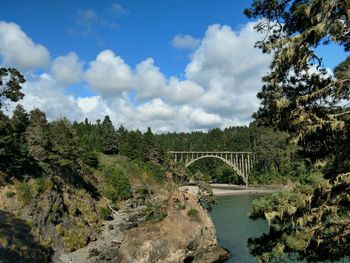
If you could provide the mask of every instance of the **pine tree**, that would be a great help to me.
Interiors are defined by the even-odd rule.
[[[22,87],[21,86],[25,81],[24,77],[23,76],[17,69],[11,68],[4,68],[0,67],[0,110],[4,104],[6,100],[9,100],[15,102],[23,98],[24,94],[20,91]]]
[[[142,150],[142,133],[138,130],[134,131],[131,131],[126,134],[125,137],[120,145],[120,154],[126,156],[132,160],[142,160],[143,155]]]
[[[100,130],[102,142],[102,149],[103,153],[108,154],[117,154],[118,152],[118,144],[117,137],[114,126],[113,125],[108,115],[106,115],[100,127]]]
[[[15,145],[15,134],[13,128],[11,124],[11,120],[0,110],[0,165],[0,171],[12,172],[13,168],[13,164],[15,160],[17,155]]]
[[[29,155],[37,161],[43,161],[47,160],[48,154],[50,150],[49,131],[45,113],[44,113],[38,109],[35,109],[30,112],[29,117],[29,123],[28,127],[26,131],[26,140],[27,142]]]
[[[162,154],[159,146],[151,130],[152,129],[148,127],[147,132],[143,135],[142,150],[142,158],[144,162],[151,162],[157,164],[162,163]]]
[[[14,161],[13,165],[17,167],[18,170],[27,171],[29,170],[31,165],[33,165],[33,160],[28,157],[28,147],[26,141],[26,130],[29,124],[29,117],[23,106],[19,104],[15,109],[11,121],[14,132],[15,138],[14,142],[14,146],[17,150],[17,157]]]
[[[52,144],[52,148],[50,158],[52,163],[62,167],[67,166],[74,166],[78,158],[78,140],[74,130],[72,128],[69,120],[65,118],[62,118],[58,120],[50,123],[50,140]]]
[[[250,239],[249,244],[251,252],[265,262],[284,253],[295,254],[310,261],[325,260],[335,260],[350,255],[350,219],[348,195],[350,191],[350,164],[348,155],[349,151],[350,126],[349,109],[338,102],[349,100],[350,73],[347,60],[336,68],[336,78],[328,74],[322,63],[322,59],[318,57],[315,51],[318,46],[334,42],[344,47],[345,51],[350,51],[350,0],[313,0],[309,1],[289,0],[285,1],[273,0],[255,0],[246,13],[249,17],[261,19],[256,28],[261,32],[265,33],[265,37],[256,44],[263,52],[274,53],[274,57],[269,74],[263,78],[264,85],[258,95],[261,100],[261,106],[255,116],[260,123],[290,132],[291,141],[303,147],[304,154],[312,161],[322,161],[324,166],[323,173],[328,180],[318,177],[311,186],[298,187],[289,193],[282,193],[272,197],[263,198],[253,206],[251,217],[265,217],[270,225],[270,232],[258,238]]]

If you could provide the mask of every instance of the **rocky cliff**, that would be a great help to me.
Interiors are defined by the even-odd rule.
[[[123,242],[120,247],[117,259],[120,262],[145,262],[204,262],[219,262],[227,256],[227,252],[219,247],[217,242],[215,228],[210,218],[205,210],[199,205],[195,196],[183,192],[175,191],[167,201],[167,217],[160,222],[156,223],[148,222],[128,231]]]
[[[95,242],[90,243],[87,247],[76,251],[68,255],[67,261],[77,262],[100,263],[106,262],[141,263],[147,263],[166,262],[170,263],[185,262],[197,262],[204,263],[223,262],[228,256],[228,252],[220,247],[217,242],[215,228],[207,212],[199,205],[195,196],[181,191],[175,191],[171,193],[157,195],[152,197],[152,207],[158,207],[152,210],[153,217],[147,213],[148,205],[133,203],[128,203],[116,213],[114,213],[114,220],[106,223],[101,237]],[[157,217],[157,209],[163,210],[163,218]]]

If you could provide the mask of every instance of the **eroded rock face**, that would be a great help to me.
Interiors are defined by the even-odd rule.
[[[117,262],[153,263],[160,262],[199,262],[203,263],[222,262],[228,257],[228,252],[218,246],[216,235],[215,228],[210,218],[207,213],[197,202],[197,198],[190,194],[178,191],[175,191],[167,201],[167,217],[160,222],[146,222],[133,229],[129,229],[126,234],[124,241],[120,246],[117,258]]]

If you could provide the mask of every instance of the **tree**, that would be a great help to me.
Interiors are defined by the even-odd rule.
[[[16,150],[14,146],[14,131],[9,118],[1,111],[0,112],[0,135],[1,133],[0,140],[0,170],[10,172],[12,169],[12,165],[14,161],[16,158]]]
[[[151,162],[157,164],[162,163],[162,154],[159,146],[151,130],[152,129],[148,127],[147,132],[143,135],[142,148],[142,158],[144,162]]]
[[[69,120],[65,118],[60,119],[51,123],[50,124],[50,140],[52,145],[52,149],[50,154],[50,158],[53,163],[57,165],[62,167],[69,166],[74,166],[78,157],[78,141],[75,132],[72,128]]]
[[[43,161],[47,160],[48,154],[50,150],[51,144],[50,146],[48,126],[45,113],[44,113],[38,109],[35,109],[30,112],[29,117],[29,123],[28,127],[26,131],[26,140],[27,142],[29,155],[33,157],[37,161]]]
[[[18,104],[15,109],[12,117],[11,122],[14,132],[14,140],[13,145],[16,150],[16,154],[17,156],[13,163],[17,170],[28,171],[32,165],[33,161],[32,159],[28,157],[28,147],[26,141],[26,131],[29,124],[29,118],[28,114],[25,110],[22,105]]]
[[[4,102],[5,100],[9,100],[15,102],[23,98],[24,94],[20,91],[22,87],[21,86],[25,81],[24,77],[23,77],[19,71],[13,68],[0,68],[0,109],[4,106]]]
[[[127,133],[124,137],[125,137],[122,141],[120,145],[120,154],[127,156],[129,159],[134,160],[142,160],[143,153],[142,152],[142,133],[138,130],[134,131],[131,131]]]
[[[250,8],[245,11],[248,17],[261,18],[256,28],[266,36],[256,44],[263,52],[274,53],[274,57],[269,74],[263,78],[264,85],[258,95],[261,100],[261,106],[255,116],[260,123],[289,132],[291,141],[302,146],[307,157],[314,161],[322,161],[324,168],[323,173],[328,180],[319,178],[310,186],[301,187],[289,193],[282,193],[272,197],[264,198],[254,204],[251,216],[267,218],[270,225],[269,233],[249,241],[251,252],[265,262],[272,258],[286,253],[295,254],[310,261],[315,260],[334,260],[350,255],[350,218],[349,209],[350,201],[347,195],[350,191],[350,165],[343,165],[340,169],[335,167],[335,161],[349,164],[348,159],[342,152],[349,152],[349,109],[338,102],[349,100],[350,75],[347,61],[336,67],[336,78],[332,77],[323,66],[322,59],[317,56],[315,49],[320,45],[334,42],[343,46],[346,51],[350,51],[350,1],[338,0],[310,0],[306,1],[296,0],[255,0]]]
[[[118,144],[117,137],[114,126],[113,125],[108,115],[106,115],[100,127],[102,143],[102,149],[103,153],[108,154],[117,154],[118,152]]]

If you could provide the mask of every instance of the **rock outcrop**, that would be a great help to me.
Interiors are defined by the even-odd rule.
[[[145,263],[167,262],[171,263],[184,262],[199,262],[203,263],[222,262],[230,256],[227,251],[218,246],[216,235],[215,228],[207,212],[199,205],[195,196],[185,192],[175,191],[167,201],[166,218],[160,222],[156,223],[152,222],[146,222],[138,227],[128,230],[125,236],[124,242],[120,246],[116,262]]]

